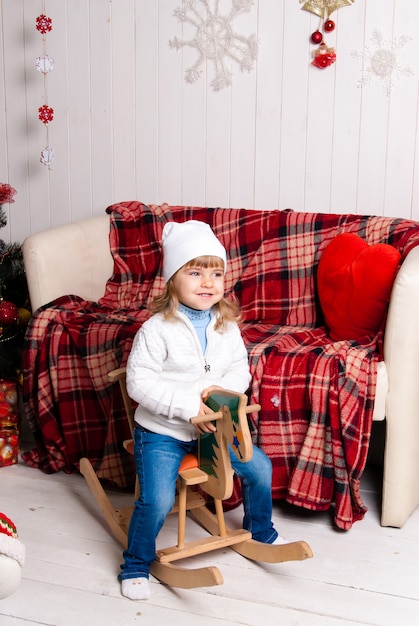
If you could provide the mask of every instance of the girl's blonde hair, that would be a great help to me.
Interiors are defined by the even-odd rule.
[[[177,272],[167,282],[165,291],[160,295],[155,297],[151,305],[151,310],[153,314],[158,313],[163,313],[166,319],[174,318],[175,314],[179,306],[179,302],[175,288],[173,279]],[[230,300],[224,297],[215,305],[217,318],[215,326],[215,330],[223,330],[226,322],[230,321],[235,322],[240,322],[240,312],[238,303],[236,299]],[[193,259],[188,262],[177,271],[188,267],[217,268],[224,270],[224,265],[223,261],[220,257],[204,255]]]

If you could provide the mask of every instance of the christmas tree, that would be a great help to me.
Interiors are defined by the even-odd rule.
[[[30,310],[28,291],[23,261],[22,249],[19,243],[6,243],[0,238],[0,379],[17,380],[21,379],[21,358],[24,335],[27,324],[31,315]],[[16,190],[8,184],[0,183],[0,229],[7,225],[7,215],[3,208],[4,203],[13,203]]]

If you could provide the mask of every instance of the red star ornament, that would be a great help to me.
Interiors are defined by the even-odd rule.
[[[309,0],[307,1],[303,0],[299,0],[300,3],[304,2],[302,9],[313,13],[317,15],[322,19],[327,18],[336,10],[345,6],[349,6],[356,0]]]

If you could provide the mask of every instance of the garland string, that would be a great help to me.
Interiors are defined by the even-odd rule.
[[[44,124],[46,131],[46,147],[41,151],[40,160],[41,163],[51,169],[51,165],[55,157],[55,150],[49,146],[49,123],[53,121],[54,117],[54,109],[48,105],[48,75],[54,68],[54,60],[47,54],[47,41],[46,34],[52,30],[52,19],[46,15],[46,11],[45,0],[42,0],[42,12],[36,19],[36,30],[42,34],[43,55],[36,58],[36,69],[43,73],[44,93],[44,104],[38,108],[38,118]]]

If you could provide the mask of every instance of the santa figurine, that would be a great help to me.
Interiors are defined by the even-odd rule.
[[[25,549],[23,544],[19,541],[16,526],[7,516],[0,512],[0,599],[5,598],[15,592],[21,582],[22,568],[24,564],[25,556]]]

